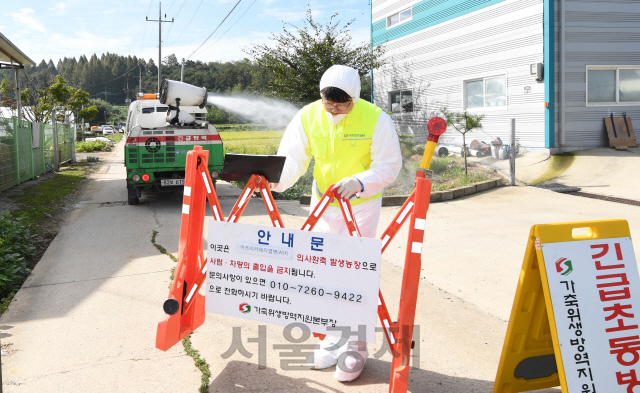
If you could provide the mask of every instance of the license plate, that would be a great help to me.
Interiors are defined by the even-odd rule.
[[[161,182],[161,186],[180,186],[184,185],[185,180],[183,179],[162,179]]]

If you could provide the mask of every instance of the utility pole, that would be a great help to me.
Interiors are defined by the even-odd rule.
[[[107,98],[107,89],[105,86],[105,93],[104,91],[105,97],[105,102],[108,103]]]
[[[149,21],[153,22],[157,21],[159,24],[159,43],[158,47],[159,51],[158,60],[158,88],[157,92],[159,93],[161,82],[161,63],[162,59],[161,54],[161,44],[162,40],[161,33],[161,27],[163,22],[166,23],[171,23],[175,22],[173,17],[170,21],[168,20],[164,20],[162,19],[161,10],[161,2],[159,2],[159,19],[157,20],[149,20],[147,16],[145,21]],[[165,13],[165,17],[166,19],[166,15]]]
[[[141,67],[139,63],[139,92],[143,92],[142,84],[141,73]]]
[[[127,77],[126,86],[126,90],[125,88],[126,93],[126,97],[125,102],[127,106],[128,107],[131,102],[130,98],[129,97],[129,90],[128,83],[128,79]]]
[[[180,81],[183,82],[184,70],[185,59],[183,57],[182,62],[181,73],[181,77]]]

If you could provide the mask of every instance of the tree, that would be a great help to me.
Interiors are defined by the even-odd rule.
[[[82,107],[90,104],[89,94],[83,90],[68,85],[63,76],[57,75],[53,84],[43,89],[38,89],[26,88],[21,93],[21,99],[26,106],[30,106],[30,110],[25,111],[25,115],[31,122],[45,123],[50,120],[54,107],[57,109],[57,117],[56,121],[64,122],[69,114],[76,114],[76,120]]]
[[[107,102],[103,100],[98,98],[99,99],[90,99],[91,103],[96,106],[98,112],[92,121],[90,121],[91,125],[110,124],[109,118],[115,114],[118,114],[118,112],[112,105]]]
[[[481,122],[484,117],[484,115],[470,113],[466,110],[462,112],[451,112],[444,106],[441,111],[448,126],[452,126],[463,135],[463,153],[465,168],[465,175],[467,172],[467,158],[466,133],[477,128],[482,128]]]
[[[323,25],[313,20],[311,8],[307,8],[302,27],[286,23],[282,26],[284,32],[270,35],[274,45],[262,44],[255,44],[246,51],[259,67],[258,78],[263,77],[266,85],[261,93],[286,100],[295,104],[306,104],[319,99],[319,82],[323,73],[331,66],[337,64],[349,66],[358,70],[361,75],[366,75],[370,70],[379,68],[382,64],[381,58],[383,51],[380,46],[373,49],[369,43],[363,43],[358,46],[352,46],[352,38],[349,28],[354,19],[344,24],[337,19],[338,13],[332,15],[329,22]],[[369,101],[371,97],[363,97]]]
[[[10,108],[11,116],[15,116],[15,112],[17,108],[17,104],[13,98],[14,94],[13,89],[10,83],[7,79],[3,79],[0,83],[0,106]]]
[[[90,122],[95,118],[98,113],[98,109],[96,105],[92,105],[87,107],[86,107],[78,111],[78,118],[84,123],[84,121]],[[84,125],[83,123],[82,126],[84,129]]]

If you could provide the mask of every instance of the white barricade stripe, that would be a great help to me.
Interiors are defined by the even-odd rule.
[[[303,230],[306,231],[310,230],[311,226],[310,224],[306,224],[306,225]]]
[[[423,243],[419,242],[414,242],[412,243],[411,252],[414,253],[420,254],[422,253],[422,249]]]
[[[195,292],[198,286],[198,285],[193,284],[195,285],[192,288],[185,301],[188,303]]]
[[[388,334],[389,338],[389,339],[391,342],[391,344],[395,344],[395,340],[393,335],[391,331],[390,330],[390,326],[388,320],[384,319],[386,320],[383,320],[383,324]]]
[[[187,186],[184,186],[184,195],[187,196],[191,196],[191,187]]]
[[[378,306],[381,306],[382,304],[380,297],[378,297]]]
[[[409,202],[396,221],[399,224],[401,224],[407,215],[410,211],[414,204],[413,202]]]
[[[205,173],[203,171],[202,173],[202,177],[207,190],[208,195],[209,194],[211,193],[211,189],[209,185],[208,180]]]
[[[247,189],[243,195],[238,206],[239,207],[240,207],[244,204],[248,197],[251,191],[251,189]]]
[[[390,236],[389,235],[385,235],[383,239],[382,240],[382,247],[384,248],[390,239]]]
[[[274,210],[270,199],[268,196],[267,190],[266,189],[262,189],[261,191],[263,195],[263,197],[267,204],[270,212]]]
[[[189,205],[183,204],[182,211],[183,214],[189,214],[190,210],[190,206]]]
[[[329,201],[329,199],[328,197],[324,197],[321,202],[314,214],[315,217],[318,217],[323,208],[324,208]]]
[[[206,261],[205,259],[205,263],[201,272],[203,274],[205,274],[207,269],[207,266]]]
[[[230,222],[235,222],[235,220],[236,216],[234,215],[232,215],[229,221]]]
[[[352,233],[351,231],[351,236],[357,237],[358,235],[357,231],[353,231]]]
[[[217,206],[213,205],[213,212],[216,219],[216,220],[220,221],[220,217],[217,209]]]
[[[280,225],[278,221],[277,220],[273,222],[275,227],[281,228],[280,227]]]
[[[415,221],[414,228],[418,230],[425,230],[426,226],[426,220],[424,219],[416,218]]]
[[[351,215],[347,206],[344,200],[342,201],[341,202],[344,209],[345,214],[348,221],[348,222],[352,222],[353,221]]]

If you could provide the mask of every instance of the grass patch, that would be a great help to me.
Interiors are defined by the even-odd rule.
[[[2,315],[8,308],[16,293],[17,293],[17,289],[11,292],[11,293],[0,300],[0,315]]]
[[[182,340],[182,343],[185,351],[189,356],[193,358],[196,366],[202,372],[201,381],[199,392],[204,393],[208,393],[209,381],[211,374],[208,365],[205,360],[200,357],[200,352],[192,347],[190,338],[192,334],[190,334]],[[173,254],[169,252],[161,245],[155,242],[158,231],[154,230],[152,236],[151,242],[161,253],[168,256],[172,261],[177,262],[177,258]],[[174,278],[175,268],[174,266],[171,270],[171,274],[169,288]]]
[[[64,199],[77,191],[80,182],[89,174],[91,167],[83,164],[73,165],[62,169],[51,178],[38,184],[32,186],[25,189],[22,194],[10,197],[15,200],[19,207],[13,213],[14,217],[18,218],[30,229],[36,233],[40,232],[39,226],[45,218],[52,216],[60,212],[64,204]]]
[[[225,153],[268,155],[275,155],[283,135],[284,131],[279,130],[247,131],[235,130],[233,131],[219,132],[223,141]],[[312,185],[313,177],[312,175],[314,162],[312,160],[306,173],[290,188],[282,193],[273,193],[274,199],[283,200],[298,200],[302,194],[310,194]],[[233,182],[231,183],[242,189],[246,186],[246,182]]]
[[[123,138],[124,134],[122,133],[118,133],[114,134],[108,135],[105,137],[117,143],[121,141]]]
[[[155,241],[158,232],[154,230],[153,232],[151,241],[154,246],[163,254],[167,255],[172,261],[177,262],[177,258],[171,253],[169,252],[162,246]],[[170,280],[169,287],[170,288],[175,276],[175,268],[177,267],[173,266],[171,270]]]
[[[102,141],[87,141],[83,142],[76,142],[75,145],[76,152],[87,152],[100,151],[104,150],[107,146],[107,143]]]
[[[32,260],[36,254],[36,250],[32,244],[32,233],[21,221],[16,219],[8,212],[3,212],[0,216],[0,298],[3,299],[0,305],[0,309],[4,312],[13,297],[31,271]]]
[[[191,345],[190,335],[189,335],[183,339],[182,343],[186,353],[193,358],[196,366],[202,372],[201,381],[201,385],[199,389],[199,393],[207,393],[209,389],[209,381],[211,374],[208,365],[205,360],[201,358],[198,350],[194,349]]]
[[[172,261],[177,262],[177,258],[171,253],[167,251],[164,247],[159,244],[156,243],[155,239],[158,232],[154,230],[153,232],[152,239],[152,244],[163,254],[167,255]]]
[[[265,130],[263,131],[233,131],[219,132],[224,146],[225,153],[245,154],[272,155],[276,154],[279,144],[284,132],[283,130]]]
[[[218,131],[259,131],[268,130],[269,127],[267,125],[255,124],[214,124],[214,125]]]
[[[464,171],[464,163],[463,158],[449,157],[434,157],[431,162],[430,168],[434,173],[435,176],[431,179],[432,183],[432,191],[442,191],[465,186],[494,178],[495,176],[494,172],[483,168],[473,167],[469,167],[466,175]],[[400,174],[396,180],[384,189],[383,195],[406,195],[411,193],[414,187],[415,171],[418,167],[421,161],[421,157],[412,156],[416,158],[406,159]]]

